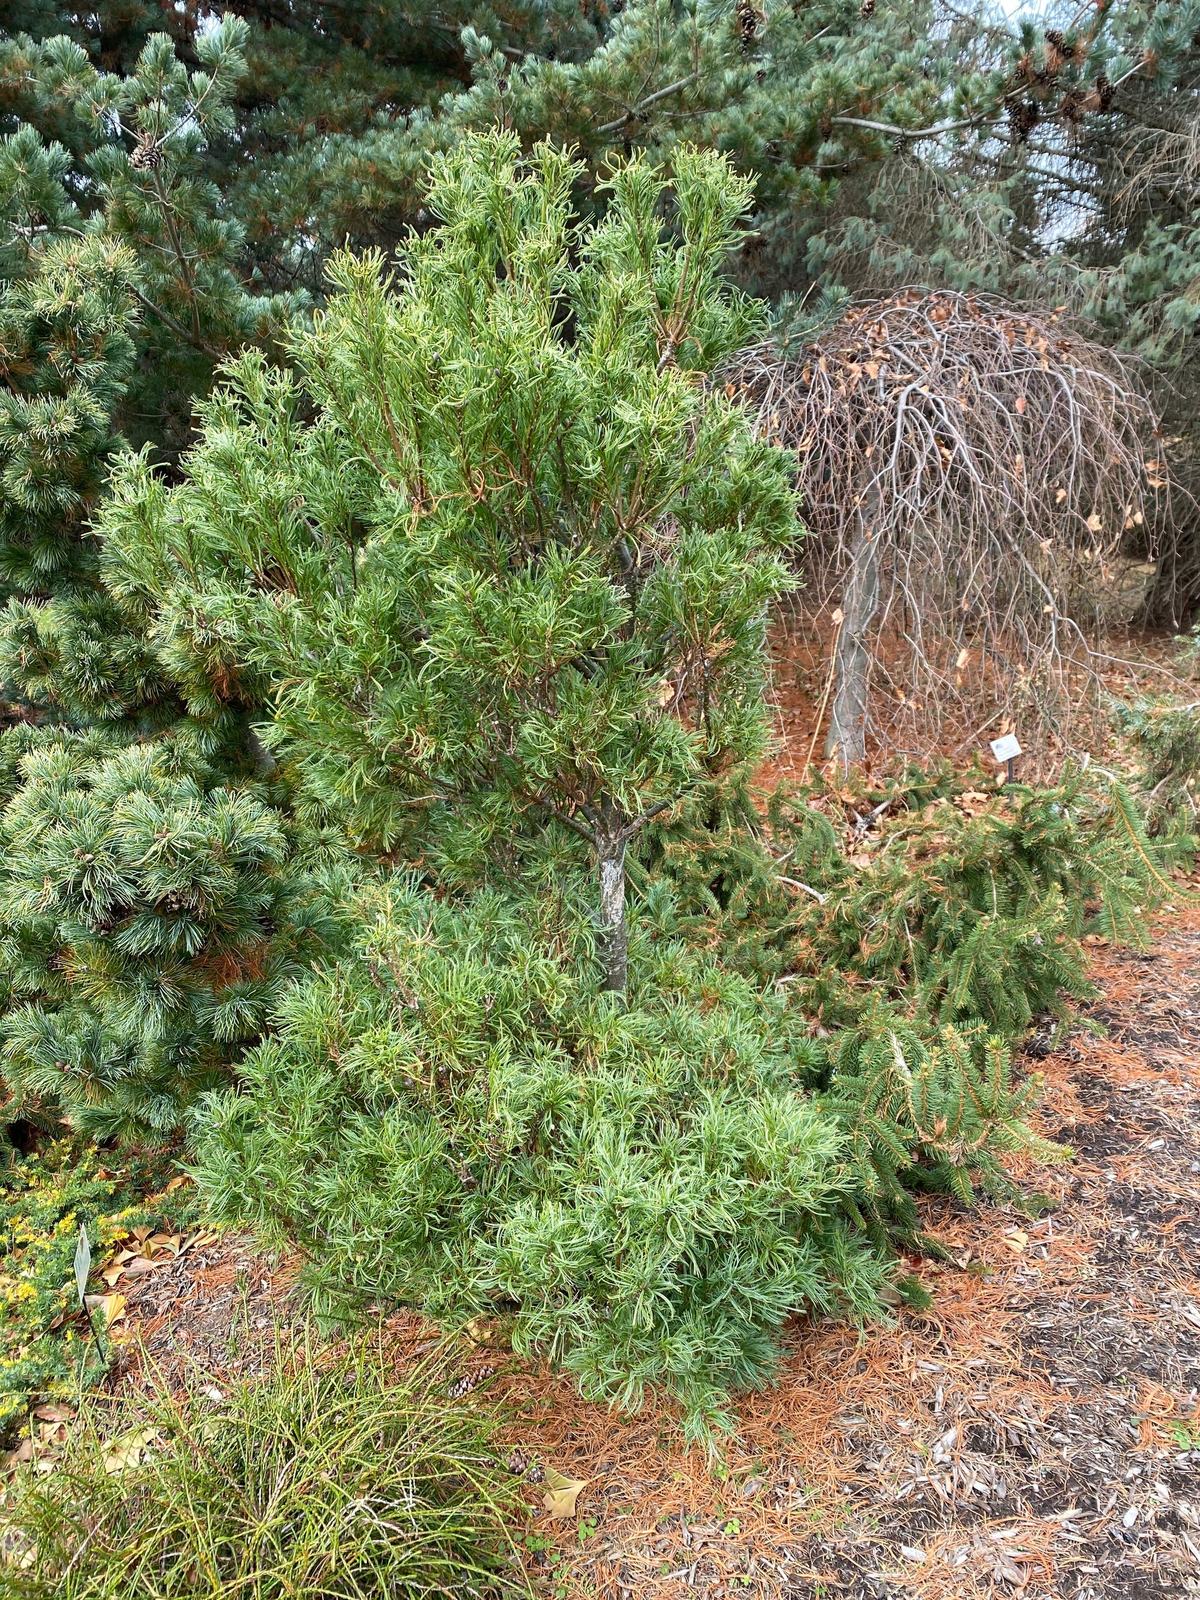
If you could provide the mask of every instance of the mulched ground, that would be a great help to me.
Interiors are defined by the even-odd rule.
[[[944,1203],[929,1207],[928,1225],[950,1248],[950,1261],[912,1263],[935,1295],[933,1311],[860,1336],[843,1328],[796,1327],[777,1387],[742,1404],[739,1436],[715,1471],[682,1450],[668,1410],[623,1419],[581,1401],[566,1382],[485,1347],[463,1349],[462,1376],[512,1409],[512,1468],[530,1481],[530,1565],[552,1594],[586,1600],[962,1600],[1023,1595],[1035,1600],[1184,1600],[1200,1592],[1200,908],[1192,905],[1158,917],[1149,952],[1094,951],[1101,997],[1064,1046],[1034,1064],[1045,1077],[1042,1130],[1075,1149],[1074,1161],[1017,1172],[1028,1191],[1048,1197],[1039,1214],[991,1205],[963,1215]],[[179,1383],[195,1367],[219,1381],[258,1370],[269,1344],[299,1315],[287,1269],[266,1263],[240,1240],[206,1240],[121,1287],[125,1294],[126,1392],[135,1392],[146,1358]],[[550,1518],[541,1501],[547,1472],[584,1482],[573,1518]],[[398,1364],[428,1330],[401,1316],[389,1323]]]

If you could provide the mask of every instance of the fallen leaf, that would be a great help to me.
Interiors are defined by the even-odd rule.
[[[71,1420],[74,1414],[70,1408],[54,1402],[47,1402],[34,1407],[33,1415],[40,1420],[50,1422],[63,1422]]]
[[[547,1468],[545,1474],[546,1491],[543,1496],[543,1504],[551,1517],[563,1519],[575,1516],[578,1496],[589,1480],[577,1480],[564,1476],[552,1468]]]
[[[106,1472],[115,1474],[138,1465],[143,1461],[158,1437],[157,1431],[150,1427],[142,1427],[119,1437],[110,1444],[103,1457],[103,1465]]]
[[[217,1242],[219,1236],[216,1232],[209,1230],[200,1230],[184,1240],[181,1245],[181,1251],[197,1246],[205,1246]]]
[[[1029,1241],[1029,1236],[1024,1230],[1015,1227],[1006,1231],[1002,1236],[1001,1242],[1011,1251],[1018,1254],[1025,1250]]]
[[[118,1292],[98,1297],[99,1306],[104,1315],[106,1327],[111,1327],[124,1316],[126,1305],[125,1297]]]
[[[142,1256],[138,1256],[129,1261],[122,1269],[124,1273],[130,1276],[138,1276],[156,1270],[166,1264],[166,1258],[152,1259]]]

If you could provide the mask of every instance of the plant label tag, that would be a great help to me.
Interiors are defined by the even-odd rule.
[[[92,1254],[86,1226],[81,1224],[74,1260],[74,1274],[81,1306],[85,1304],[86,1286],[92,1262]]]
[[[1014,760],[1022,754],[1022,749],[1016,736],[1012,734],[1008,734],[990,742],[990,748],[993,756],[997,763],[1003,763]]]

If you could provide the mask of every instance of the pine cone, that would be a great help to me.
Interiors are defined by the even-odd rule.
[[[1025,143],[1039,119],[1039,110],[1036,104],[1030,101],[1010,103],[1007,108],[1007,115],[1011,134],[1015,143]]]
[[[859,13],[862,20],[869,20],[874,14],[876,6],[876,0],[862,0]]]
[[[463,1373],[449,1386],[448,1393],[450,1400],[462,1399],[488,1379],[496,1370],[495,1365],[487,1365],[479,1368],[472,1372]]]
[[[755,0],[737,0],[735,15],[736,26],[742,51],[747,53],[757,38],[760,27],[765,20],[765,14]]]
[[[163,157],[161,148],[151,136],[143,135],[130,157],[131,166],[137,171],[149,171],[158,170],[163,165]]]

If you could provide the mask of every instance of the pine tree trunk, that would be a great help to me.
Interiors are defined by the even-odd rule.
[[[626,837],[622,829],[598,836],[597,844],[600,878],[600,953],[604,976],[604,988],[608,991],[623,995],[627,986],[628,952],[628,935],[626,917],[625,866]]]
[[[273,777],[277,770],[277,763],[275,758],[253,727],[247,726],[246,733],[246,745],[255,771],[260,777],[267,778]]]
[[[835,651],[834,672],[835,683],[831,719],[825,750],[828,758],[838,753],[845,771],[864,760],[870,659],[868,635],[880,598],[879,545],[876,528],[870,525],[866,506],[858,510],[843,604],[843,620]]]

